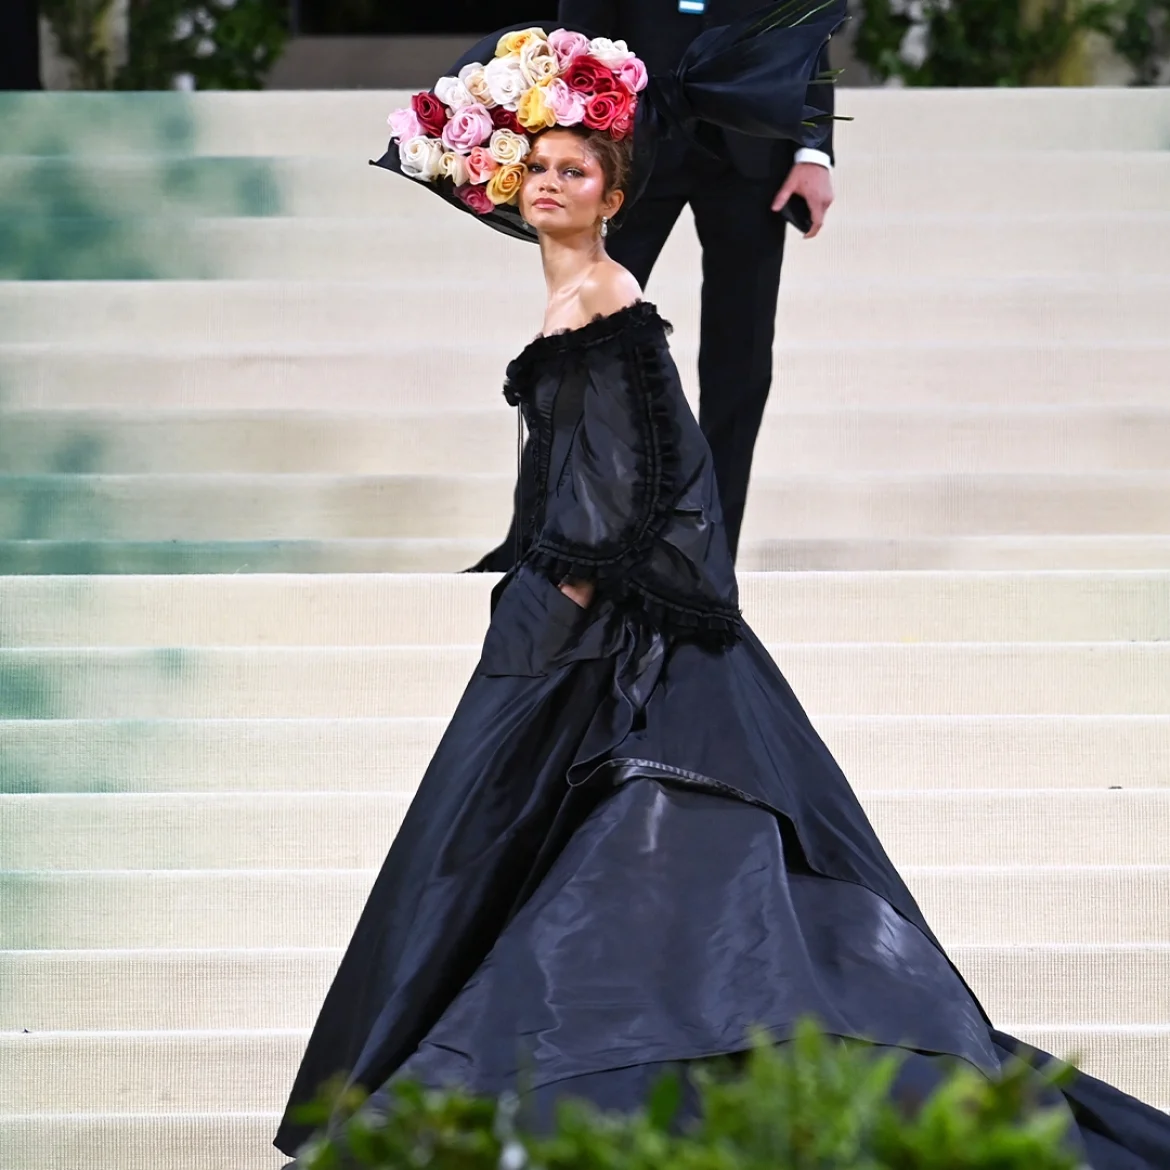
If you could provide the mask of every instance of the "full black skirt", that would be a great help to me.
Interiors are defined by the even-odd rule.
[[[830,1033],[903,1050],[902,1089],[922,1096],[957,1058],[993,1076],[1009,1055],[1041,1067],[1052,1058],[998,1032],[945,954],[887,856],[846,780],[769,655],[750,631],[728,650],[663,640],[604,603],[583,611],[541,575],[521,568],[500,593],[481,660],[386,859],[314,1030],[289,1102],[292,1110],[338,1073],[378,1095],[397,1076],[494,1095],[522,1080],[537,1111],[564,1095],[585,1097],[605,1108],[635,1108],[663,1066],[743,1051],[754,1027],[783,1041],[800,1017],[811,1015]],[[1081,1074],[1062,1093],[1094,1170],[1166,1170],[1170,1165],[1170,1118],[1093,1078]],[[275,1144],[291,1155],[309,1134],[286,1115]]]

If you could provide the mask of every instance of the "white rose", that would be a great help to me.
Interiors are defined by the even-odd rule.
[[[484,66],[478,62],[472,62],[465,66],[459,71],[458,79],[466,88],[474,100],[489,108],[494,107],[496,103],[490,92],[486,81]]]
[[[399,154],[402,173],[408,177],[430,182],[440,177],[444,147],[440,140],[424,136],[418,136],[409,139],[399,145]]]
[[[532,39],[522,47],[519,56],[520,68],[530,86],[551,80],[559,74],[559,66],[557,56],[552,46],[546,40]]]
[[[520,69],[518,57],[500,57],[494,59],[485,66],[484,78],[493,101],[504,108],[514,111],[518,108],[520,97],[531,86]]]
[[[635,55],[628,47],[624,40],[614,41],[608,38],[598,37],[591,40],[589,50],[590,54],[611,69],[615,69]]]
[[[435,95],[442,103],[454,112],[469,105],[475,104],[475,99],[464,84],[458,77],[446,76],[441,78],[435,83],[434,90]]]
[[[508,129],[502,128],[493,132],[489,142],[488,149],[493,159],[502,166],[519,164],[528,153],[529,145],[527,138],[523,137]]]
[[[468,163],[466,156],[454,151],[447,151],[442,154],[440,162],[440,175],[451,179],[456,186],[462,186],[469,181]]]

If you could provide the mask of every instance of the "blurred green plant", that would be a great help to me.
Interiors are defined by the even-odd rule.
[[[552,1133],[525,1134],[514,1095],[494,1103],[455,1092],[428,1091],[409,1083],[395,1085],[387,1108],[374,1113],[353,1091],[336,1093],[303,1111],[302,1121],[329,1132],[308,1144],[296,1163],[298,1170],[742,1170],[1075,1170],[1080,1161],[1065,1141],[1069,1111],[1039,1104],[1039,1095],[1071,1074],[1067,1069],[1042,1076],[1020,1065],[992,1081],[958,1062],[937,1090],[914,1111],[897,1106],[891,1092],[901,1059],[866,1045],[826,1036],[812,1021],[803,1021],[789,1043],[777,1046],[758,1036],[746,1060],[698,1066],[692,1074],[701,1106],[696,1122],[680,1123],[681,1084],[671,1076],[659,1082],[645,1106],[636,1113],[604,1115],[582,1102],[561,1105]]]
[[[1163,75],[1170,52],[1170,0],[861,0],[856,54],[880,78],[914,86],[972,87],[1092,84],[1093,79],[1092,38],[1101,38],[1131,65],[1136,84],[1153,84]]]
[[[183,89],[259,89],[288,39],[287,6],[279,0],[206,0],[205,4],[184,0],[128,0],[125,62],[115,66],[111,12],[114,0],[41,0],[41,10],[54,32],[60,51],[74,66],[78,88],[138,90]]]

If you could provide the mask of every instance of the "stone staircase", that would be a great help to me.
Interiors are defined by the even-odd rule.
[[[514,463],[515,420],[498,395],[503,365],[538,327],[541,288],[535,253],[449,213],[429,196],[364,164],[383,147],[385,112],[401,94],[0,95],[0,1041],[0,1168],[15,1170],[265,1170],[282,1162],[267,1146],[308,1029],[371,880],[475,660],[491,581],[451,575],[504,535]],[[809,708],[941,937],[1000,1024],[1170,1108],[1170,92],[843,92],[838,207],[821,241],[791,240],[781,307],[776,390],[762,436],[742,555],[744,608]],[[648,292],[676,326],[675,349],[692,393],[697,334],[697,244],[682,224]]]

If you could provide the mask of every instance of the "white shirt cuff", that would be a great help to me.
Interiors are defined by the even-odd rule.
[[[795,152],[794,163],[814,163],[832,169],[832,160],[828,154],[819,150],[808,148],[800,148]]]

